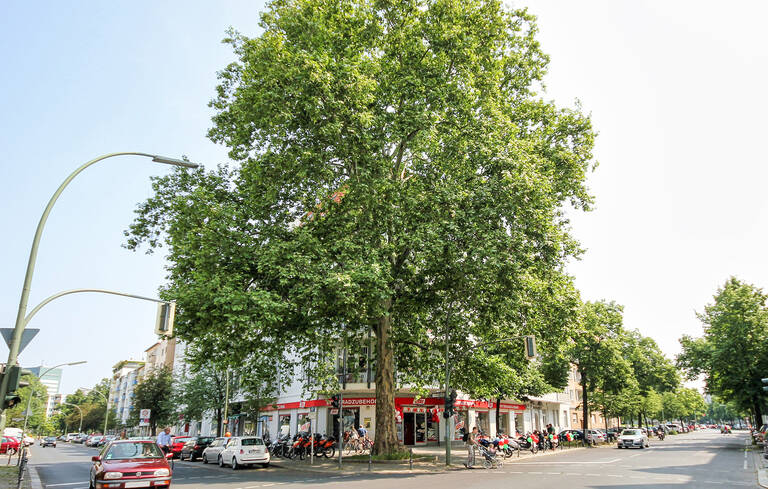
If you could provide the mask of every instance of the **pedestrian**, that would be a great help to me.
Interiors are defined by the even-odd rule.
[[[475,425],[470,432],[466,433],[464,437],[467,448],[468,459],[465,465],[468,468],[472,468],[475,462],[475,448],[477,444],[478,429]]]
[[[552,424],[551,423],[547,425],[547,434],[549,435],[553,435],[555,434],[555,430]]]
[[[166,427],[163,432],[160,433],[157,437],[156,443],[159,445],[162,450],[166,454],[170,452],[171,437],[170,433],[171,429],[170,427]]]

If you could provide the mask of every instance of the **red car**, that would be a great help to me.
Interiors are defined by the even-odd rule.
[[[89,489],[112,489],[170,487],[172,475],[172,470],[167,460],[172,454],[164,455],[160,448],[154,441],[144,440],[116,440],[106,445],[97,456],[92,457],[93,464],[90,471]]]
[[[187,441],[189,441],[191,437],[189,436],[177,436],[171,438],[170,450],[174,458],[179,458],[183,447]]]
[[[9,449],[11,454],[16,453],[19,449],[20,444],[19,440],[13,437],[7,436],[9,437],[3,436],[0,445],[0,454],[5,454],[9,452]]]

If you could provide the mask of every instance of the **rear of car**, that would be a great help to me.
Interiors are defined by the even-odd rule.
[[[56,447],[57,440],[55,437],[49,436],[44,438],[43,438],[40,443],[41,447],[45,447],[49,446]]]
[[[172,437],[171,440],[170,450],[173,455],[173,458],[179,458],[181,451],[185,444],[190,438],[189,436],[178,436],[176,437]]]
[[[238,465],[246,465],[261,464],[265,466],[270,463],[270,455],[262,438],[258,437],[240,437],[238,446],[232,448],[235,450],[233,456],[236,457]]]

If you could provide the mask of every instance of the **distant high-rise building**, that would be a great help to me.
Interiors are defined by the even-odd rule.
[[[55,398],[59,393],[62,374],[62,369],[58,368],[53,369],[49,369],[41,365],[37,367],[29,368],[30,371],[40,378],[40,381],[46,388],[47,392],[46,407],[46,417],[50,416],[55,406]],[[42,371],[44,373],[43,378],[39,377]]]

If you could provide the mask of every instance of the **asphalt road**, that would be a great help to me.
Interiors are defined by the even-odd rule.
[[[668,437],[662,442],[652,440],[649,449],[621,449],[606,447],[565,452],[505,463],[501,469],[479,469],[417,474],[368,474],[364,472],[351,474],[301,472],[284,468],[253,468],[237,471],[199,462],[176,462],[172,486],[179,488],[252,489],[271,487],[296,488],[300,487],[369,488],[425,489],[468,488],[528,488],[557,487],[563,489],[610,488],[727,488],[758,487],[752,455],[745,451],[746,433],[725,435],[706,431]],[[61,443],[57,449],[34,447],[31,461],[37,469],[45,488],[86,489],[91,457],[97,450],[81,446]]]

